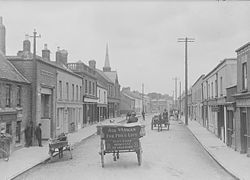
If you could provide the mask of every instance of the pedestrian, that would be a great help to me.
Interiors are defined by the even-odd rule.
[[[33,131],[33,122],[31,121],[29,122],[28,122],[24,132],[25,133],[25,137],[26,145],[24,146],[28,147],[32,146]]]
[[[41,144],[42,136],[41,125],[43,124],[39,123],[35,130],[35,134],[38,141],[38,144],[41,148],[42,146],[42,142]]]
[[[143,120],[145,120],[145,113],[143,109],[142,114]]]

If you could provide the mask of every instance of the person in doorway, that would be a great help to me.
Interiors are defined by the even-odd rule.
[[[41,143],[42,139],[42,134],[41,125],[43,124],[39,123],[35,130],[35,134],[38,141],[38,144],[41,148],[42,146],[42,141]]]
[[[28,147],[32,146],[33,131],[33,124],[31,120],[30,123],[29,121],[25,129],[24,134],[25,132],[25,137],[26,145],[24,146]]]

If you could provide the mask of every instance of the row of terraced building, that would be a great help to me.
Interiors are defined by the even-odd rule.
[[[203,126],[216,135],[220,139],[230,147],[241,153],[245,153],[250,157],[250,92],[249,88],[250,84],[250,43],[247,43],[236,50],[237,58],[227,58],[219,62],[219,64],[207,74],[204,74],[200,76],[190,89],[188,95],[188,114],[190,119],[198,121]],[[184,104],[184,97],[182,97],[181,103]],[[182,105],[182,110],[184,113],[184,110]]]
[[[11,56],[6,55],[5,44],[5,27],[2,21],[2,17],[0,17],[0,126],[1,132],[7,133],[12,136],[11,147],[11,152],[25,146],[25,129],[28,124],[32,124],[34,129],[40,122],[42,125],[42,138],[45,139],[53,138],[62,133],[72,133],[88,125],[99,122],[105,119],[120,116],[120,86],[117,72],[111,70],[107,44],[104,66],[102,70],[96,68],[96,60],[90,60],[87,65],[81,60],[74,63],[69,63],[68,58],[68,51],[58,48],[53,59],[50,55],[51,53],[46,43],[40,57],[36,55],[35,51],[31,52],[31,43],[27,35],[23,42],[23,46],[22,50],[18,51],[17,55]],[[33,133],[33,145],[37,144]]]

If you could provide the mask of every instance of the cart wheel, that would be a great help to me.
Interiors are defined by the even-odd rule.
[[[50,160],[53,160],[53,152],[51,151],[49,152],[50,156]]]
[[[71,159],[73,159],[71,150],[72,150],[71,146],[69,146],[70,158]]]
[[[142,151],[140,141],[139,144],[139,150],[136,152],[137,154],[138,165],[141,166],[142,162]]]
[[[104,144],[102,139],[101,141],[101,163],[103,169],[104,167]]]

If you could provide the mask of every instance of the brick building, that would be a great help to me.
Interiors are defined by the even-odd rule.
[[[51,62],[44,59],[38,56],[34,60],[33,55],[30,51],[30,42],[26,39],[23,43],[23,51],[18,52],[17,56],[7,56],[7,58],[15,67],[28,81],[32,83],[32,119],[34,126],[41,122],[42,126],[42,138],[47,139],[53,137],[55,137],[56,121],[55,122],[56,116],[55,102],[56,100],[56,69],[55,65]]]
[[[250,156],[250,102],[250,92],[249,88],[250,80],[250,44],[249,42],[244,45],[236,50],[237,56],[237,93],[234,97],[236,98],[236,114],[235,133],[236,141],[235,148],[236,150],[241,152],[242,153],[247,153],[248,156]]]
[[[31,121],[31,100],[30,82],[20,73],[17,70],[5,57],[0,51],[0,128],[4,130],[5,132],[10,134],[12,137],[11,149],[12,151],[24,146],[25,144],[24,130],[28,122]]]

